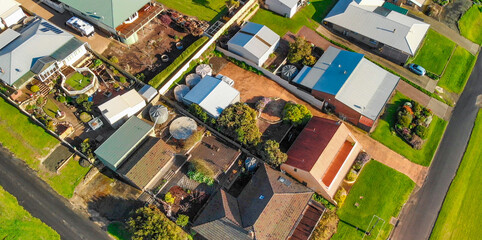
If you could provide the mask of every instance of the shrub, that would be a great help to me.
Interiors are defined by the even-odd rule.
[[[88,100],[88,95],[84,94],[79,95],[76,99],[76,103],[78,104],[81,104],[86,101]]]
[[[217,130],[224,133],[228,136],[234,139],[244,145],[251,146],[257,146],[261,139],[261,133],[256,123],[257,121],[257,112],[253,109],[244,103],[238,102],[226,108],[217,119]]]
[[[347,194],[346,190],[342,187],[340,187],[336,193],[334,197],[334,199],[339,207],[342,206],[346,198]]]
[[[411,123],[413,119],[413,116],[407,113],[405,113],[402,111],[399,112],[399,116],[398,118],[399,122],[402,126],[403,127],[408,128]]]
[[[39,97],[38,98],[36,102],[37,105],[42,105],[44,103],[45,99],[41,96]]]
[[[164,81],[171,75],[173,74],[175,70],[176,70],[192,55],[208,40],[208,37],[204,36],[199,39],[183,51],[180,56],[175,59],[170,65],[157,75],[149,81],[149,84],[155,88],[159,88]]]
[[[66,97],[61,95],[62,96],[58,96],[57,98],[57,102],[58,101],[61,103],[66,103],[67,101]]]
[[[353,165],[353,169],[356,171],[360,171],[363,167],[370,159],[370,155],[365,152],[360,152],[357,156],[355,160],[355,164]]]
[[[327,208],[332,211],[336,209],[336,206],[334,205],[326,199],[323,196],[316,193],[314,193],[313,196],[313,200],[314,200],[322,204]]]
[[[126,223],[128,231],[133,235],[129,239],[135,240],[154,239],[184,240],[189,238],[187,234],[179,227],[177,226],[164,215],[158,208],[153,205],[149,205],[140,208],[134,211]]]
[[[267,141],[260,145],[260,149],[259,154],[262,158],[270,164],[276,167],[283,163],[287,160],[287,154],[282,152],[279,148],[279,144],[277,141],[273,140],[267,140]]]
[[[316,62],[317,59],[313,56],[309,55],[311,56],[305,56],[302,63],[303,63],[303,65],[313,66]]]
[[[96,68],[103,64],[103,63],[100,59],[96,59],[95,61],[94,59],[94,68]]]
[[[46,123],[46,128],[51,131],[54,132],[56,131],[56,128],[53,121],[52,120],[48,120]]]
[[[296,63],[305,58],[311,55],[311,44],[307,42],[304,38],[305,37],[297,37],[294,42],[289,44],[289,50],[288,54],[287,59],[290,63]]]
[[[126,78],[123,76],[122,75],[119,79],[119,83],[120,82],[124,84],[127,82]]]
[[[284,107],[282,114],[283,116],[283,120],[289,122],[295,126],[302,126],[306,124],[312,117],[313,116],[306,106],[298,104],[292,102],[288,102]]]
[[[209,118],[209,117],[205,111],[197,104],[194,103],[189,106],[188,111],[200,120],[205,123],[206,123]]]
[[[417,135],[413,135],[413,136],[410,141],[410,143],[414,149],[420,150],[421,149],[423,144],[423,140],[418,136]]]
[[[339,218],[335,212],[331,209],[330,209],[323,214],[321,219],[317,226],[313,232],[311,238],[309,239],[314,240],[327,240],[331,238],[333,234],[337,232],[337,228],[339,220]]]
[[[145,76],[144,73],[140,73],[135,76],[135,77],[141,81],[144,81],[145,80]]]
[[[425,139],[427,138],[428,128],[424,126],[420,125],[417,125],[415,128],[415,134],[419,136],[420,138]]]
[[[115,64],[119,63],[119,61],[117,57],[115,56],[111,56],[113,57],[110,57],[109,61]]]
[[[227,59],[239,67],[248,71],[254,72],[255,73],[259,75],[264,75],[263,72],[249,65],[243,61],[240,61],[234,58],[230,57],[227,58]]]
[[[358,175],[357,174],[355,170],[350,170],[347,175],[346,174],[345,180],[350,182],[355,181]]]
[[[205,183],[208,185],[212,185],[214,182],[214,177],[215,173],[213,170],[211,165],[207,161],[200,159],[194,159],[189,163],[189,167],[187,175],[191,179],[201,183]]]
[[[92,159],[94,156],[92,151],[92,147],[90,143],[90,139],[88,138],[87,138],[81,143],[80,148],[81,146],[81,152],[86,155],[87,158]]]
[[[439,80],[440,78],[441,77],[431,72],[426,72],[426,76],[434,80]]]
[[[185,227],[188,224],[189,220],[189,216],[181,214],[180,213],[176,221],[176,224],[181,227]]]
[[[92,118],[91,115],[86,112],[82,112],[79,117],[81,121],[85,123],[89,122]]]
[[[165,194],[164,201],[169,204],[171,205],[174,204],[175,200],[175,197],[172,196],[171,192],[167,192],[169,193]]]
[[[93,102],[87,101],[83,102],[82,105],[83,109],[87,112],[91,112],[92,110]]]
[[[36,93],[40,90],[38,85],[34,85],[32,86],[31,86],[30,90],[34,93]]]

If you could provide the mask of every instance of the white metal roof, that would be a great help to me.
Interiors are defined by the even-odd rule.
[[[133,115],[132,111],[134,111],[147,105],[142,97],[135,89],[133,89],[121,95],[119,95],[106,102],[102,104],[98,107],[106,119],[112,124],[116,123],[116,122],[124,117],[124,116]]]
[[[267,27],[263,25],[255,23],[249,22],[244,25],[242,29],[235,34],[228,42],[228,45],[237,45],[240,47],[246,49],[250,53],[258,58],[262,57],[269,49],[279,41],[280,37],[273,31]]]
[[[3,18],[8,16],[13,13],[19,9],[20,4],[17,2],[13,0],[1,0],[0,9],[0,18]]]
[[[382,43],[409,54],[414,55],[430,26],[430,25],[410,17],[397,12],[385,9],[379,5],[360,5],[356,2],[351,0],[340,0],[330,12],[324,20],[332,23]]]

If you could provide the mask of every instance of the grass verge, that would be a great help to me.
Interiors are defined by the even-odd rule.
[[[453,41],[431,29],[429,29],[426,36],[422,46],[418,51],[415,57],[411,62],[423,66],[426,70],[436,74],[441,75],[445,66],[453,51],[456,45]]]
[[[385,113],[383,115],[379,120],[378,124],[374,132],[371,133],[371,137],[385,145],[391,149],[406,157],[406,158],[415,163],[425,166],[429,166],[445,130],[447,122],[440,118],[434,115],[433,119],[428,131],[427,139],[422,149],[418,150],[414,149],[399,136],[395,132],[391,130],[396,120],[396,111],[403,103],[410,100],[409,98],[398,92],[397,91],[386,107]]]
[[[123,224],[119,222],[113,222],[109,224],[107,228],[108,233],[116,239],[119,240],[130,240],[131,238],[131,234],[128,232]]]
[[[60,239],[60,236],[54,230],[38,219],[33,217],[23,207],[19,205],[17,199],[6,191],[0,186],[0,239],[43,239],[47,240],[56,239]]]
[[[442,77],[438,83],[438,85],[449,91],[457,93],[461,93],[462,92],[476,62],[476,57],[462,47],[458,46],[454,52],[452,56]]]
[[[480,222],[482,222],[482,208],[480,204],[482,197],[480,193],[482,190],[482,184],[480,184],[482,177],[480,173],[482,170],[482,148],[480,147],[482,143],[482,111],[479,111],[471,136],[470,140],[463,158],[456,175],[450,187],[441,209],[430,239],[435,240],[442,239],[446,240],[453,239],[479,239],[482,234],[482,228],[480,228]]]
[[[301,9],[291,18],[286,18],[271,11],[264,9],[260,8],[257,12],[249,21],[265,25],[275,32],[281,36],[283,36],[289,31],[296,34],[302,26],[306,26],[310,28],[316,29],[319,25],[322,20],[329,12],[336,2],[336,0],[312,0],[309,5],[305,6]]]
[[[458,23],[460,29],[461,35],[474,42],[482,46],[482,6],[474,4],[461,18]]]
[[[393,227],[389,222],[392,216],[397,217],[403,205],[408,199],[415,185],[413,181],[403,174],[376,161],[372,160],[365,166],[356,182],[350,191],[345,202],[337,212],[340,219],[337,232],[331,239],[362,239],[364,231],[369,231],[371,227],[370,222],[375,214],[386,222],[385,223],[379,222],[374,229],[371,236],[366,236],[365,239],[376,239],[378,233],[377,228],[381,228],[378,239],[386,239]],[[354,205],[358,203],[358,208]],[[357,226],[361,231],[356,229]]]
[[[55,190],[61,195],[68,199],[72,197],[76,186],[78,185],[90,169],[90,167],[84,167],[80,166],[79,162],[73,159],[69,159],[67,164],[61,169],[59,174],[48,172],[42,172],[41,177]]]

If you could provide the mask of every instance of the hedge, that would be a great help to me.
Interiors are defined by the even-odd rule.
[[[199,39],[189,46],[185,51],[181,53],[181,55],[174,60],[169,66],[158,74],[147,83],[155,88],[159,88],[164,81],[170,76],[192,55],[206,42],[207,42],[209,38],[205,36]]]

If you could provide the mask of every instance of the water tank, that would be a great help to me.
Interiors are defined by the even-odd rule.
[[[186,85],[179,85],[174,88],[174,96],[176,100],[176,101],[181,102],[183,101],[183,97],[190,91],[190,88]]]
[[[212,74],[212,69],[209,65],[205,64],[201,64],[196,67],[196,74],[197,74],[203,78],[208,75],[211,76]]]
[[[201,78],[201,76],[195,73],[190,73],[192,74],[187,75],[185,79],[186,84],[191,88],[192,88],[197,84],[200,82]]]
[[[161,124],[167,121],[169,114],[167,107],[160,105],[153,105],[149,110],[149,115],[152,121],[157,124]]]
[[[172,122],[169,127],[169,131],[173,138],[180,140],[184,140],[190,137],[197,129],[197,125],[195,121],[191,118],[183,116],[178,118],[173,121]]]
[[[293,65],[286,65],[282,67],[281,72],[282,78],[287,80],[291,80],[295,77],[298,72],[298,69]]]

